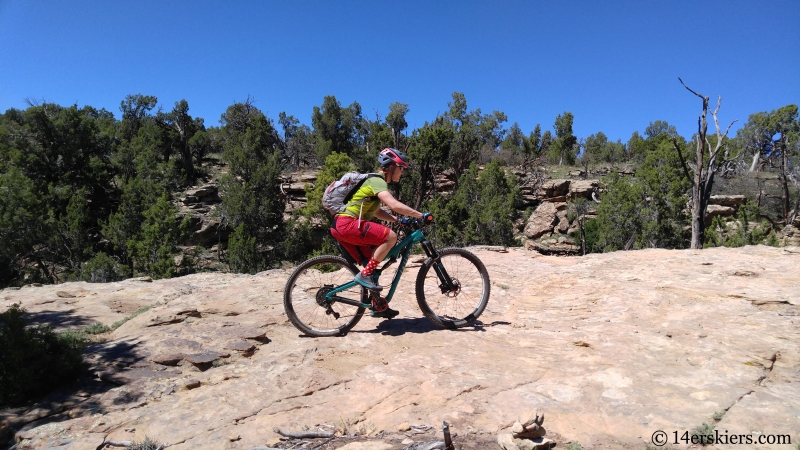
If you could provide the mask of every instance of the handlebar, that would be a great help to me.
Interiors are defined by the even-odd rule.
[[[434,219],[433,215],[429,213],[425,213],[421,219],[406,217],[400,218],[399,222],[402,226],[407,227],[414,229],[419,229],[425,226],[430,225],[434,223]]]

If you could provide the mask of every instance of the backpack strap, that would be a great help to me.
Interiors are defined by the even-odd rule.
[[[373,198],[377,198],[376,196],[366,197],[356,202],[349,202],[355,194],[362,186],[364,182],[373,177],[380,176],[380,174],[370,173],[368,176],[358,182],[343,200],[345,210],[349,206],[360,204],[360,207],[357,227],[360,228],[360,224],[363,211],[363,203],[368,200]]]

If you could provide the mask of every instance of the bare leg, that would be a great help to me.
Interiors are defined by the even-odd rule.
[[[390,230],[386,241],[375,249],[374,253],[372,258],[378,261],[382,261],[387,255],[391,249],[397,242],[397,237],[396,233],[392,230]]]

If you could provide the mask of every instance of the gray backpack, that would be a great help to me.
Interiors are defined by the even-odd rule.
[[[371,173],[364,174],[357,172],[348,172],[339,179],[331,183],[326,189],[322,197],[322,204],[324,208],[334,215],[343,212],[346,207],[356,203],[348,203],[357,190],[363,183],[367,179],[381,174]]]

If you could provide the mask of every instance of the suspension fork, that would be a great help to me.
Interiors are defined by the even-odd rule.
[[[428,257],[432,259],[432,266],[442,284],[440,286],[443,292],[448,292],[457,289],[449,275],[440,261],[440,255],[429,240],[425,240],[420,244]]]

